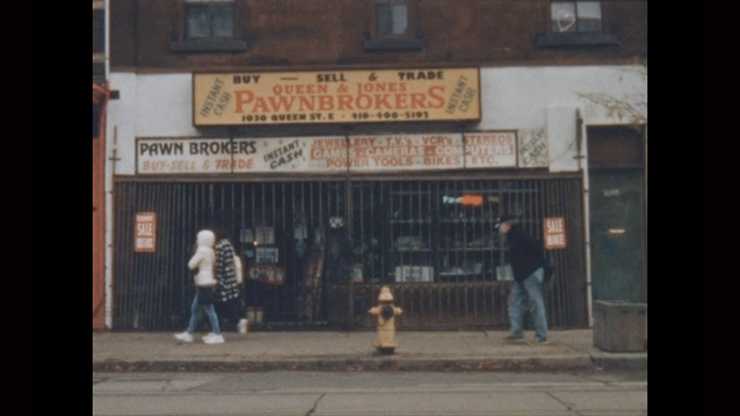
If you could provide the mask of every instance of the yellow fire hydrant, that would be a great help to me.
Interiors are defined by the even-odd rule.
[[[388,286],[383,286],[380,291],[378,301],[378,305],[370,309],[369,313],[378,317],[377,331],[378,339],[375,348],[382,354],[393,354],[397,345],[395,342],[395,316],[399,316],[403,313],[402,309],[393,305],[393,296]]]

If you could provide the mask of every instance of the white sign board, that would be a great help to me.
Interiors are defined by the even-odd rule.
[[[447,133],[439,134],[383,135],[342,137],[242,138],[206,138],[138,139],[136,144],[137,164],[137,173],[144,175],[174,174],[235,173],[267,173],[271,172],[320,173],[408,171],[431,170],[499,168],[515,168],[517,160],[516,143],[517,138],[515,132],[482,132],[478,133],[454,134]]]
[[[443,134],[428,134],[424,135],[396,135],[351,137],[350,148],[351,171],[366,172],[394,170],[405,170],[456,169],[463,168],[462,151],[462,139],[461,135]]]
[[[516,155],[516,134],[512,132],[489,132],[485,133],[471,133],[465,134],[465,168],[497,168],[508,167],[512,168],[516,167],[517,160]]]
[[[544,129],[538,129],[536,130],[520,130],[518,137],[518,155],[520,168],[526,168],[549,167],[549,153],[547,136]]]

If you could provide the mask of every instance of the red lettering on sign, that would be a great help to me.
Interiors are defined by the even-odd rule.
[[[559,249],[566,248],[567,244],[566,241],[565,218],[547,218],[544,220],[545,242],[545,249]]]

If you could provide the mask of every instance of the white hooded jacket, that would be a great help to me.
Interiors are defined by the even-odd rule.
[[[196,286],[212,286],[218,284],[214,275],[215,253],[213,248],[215,243],[215,237],[214,233],[208,230],[203,230],[198,233],[197,238],[197,250],[195,254],[190,260],[188,264],[189,269],[193,270],[198,269],[195,279]]]

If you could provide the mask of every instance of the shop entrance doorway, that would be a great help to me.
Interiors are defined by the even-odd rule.
[[[634,302],[647,302],[647,259],[644,161],[644,142],[639,132],[631,128],[597,127],[588,129],[589,165],[589,182],[592,294],[593,300],[624,300]]]

